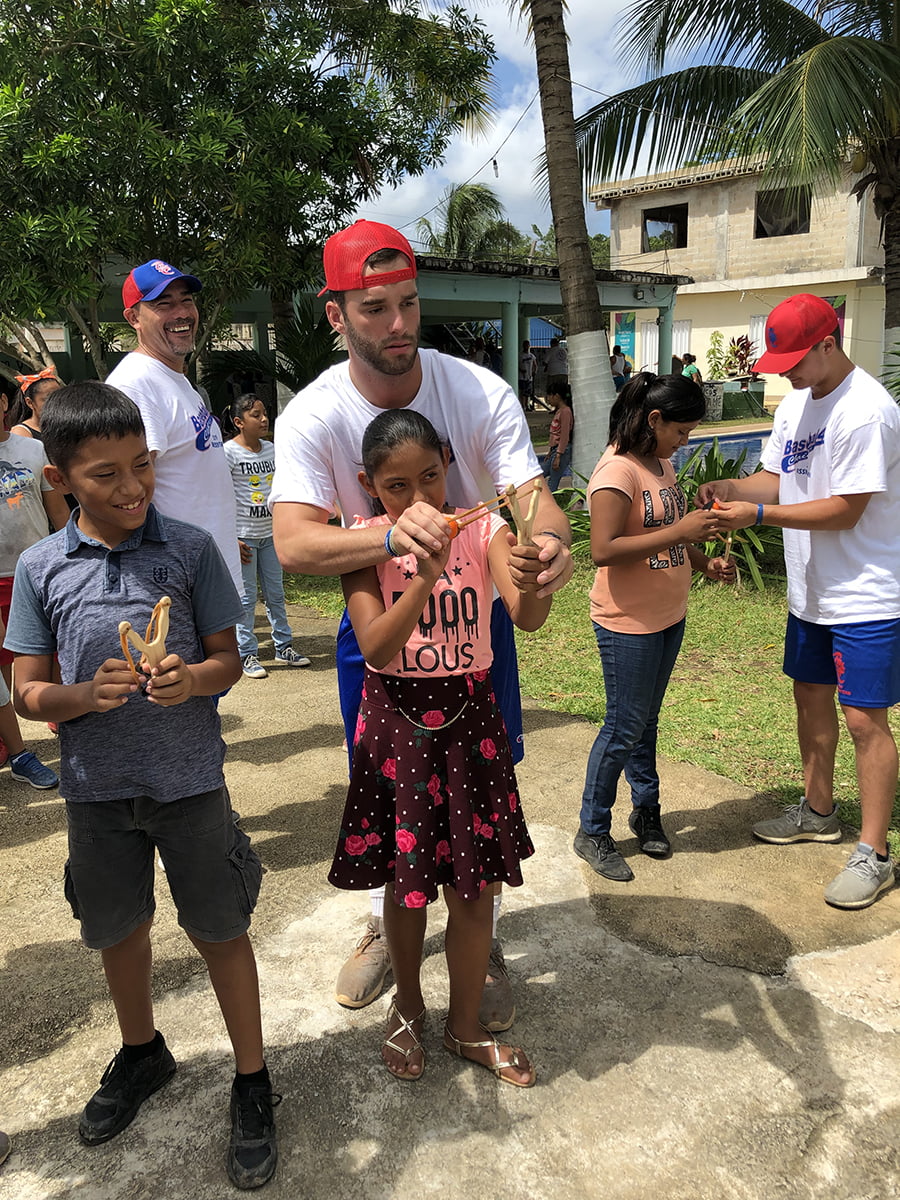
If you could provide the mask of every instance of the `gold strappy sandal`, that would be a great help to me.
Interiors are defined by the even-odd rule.
[[[492,1032],[481,1026],[488,1035],[486,1040],[475,1042],[460,1041],[450,1030],[445,1023],[443,1047],[449,1052],[492,1071],[499,1080],[513,1086],[525,1088],[532,1087],[536,1080],[536,1074],[533,1066],[520,1048],[509,1047],[512,1052],[511,1057],[505,1061],[501,1061],[501,1044]],[[494,1063],[484,1063],[462,1052],[466,1050],[475,1050],[493,1046]],[[511,1067],[521,1071],[530,1070],[531,1074],[526,1083],[502,1074],[504,1070]],[[447,1038],[454,1044],[448,1045]]]
[[[388,1047],[404,1057],[407,1064],[407,1070],[404,1074],[391,1070],[385,1062],[385,1066],[393,1078],[408,1081],[418,1081],[424,1073],[425,1065],[425,1054],[424,1047],[413,1027],[414,1023],[424,1020],[426,1013],[425,1007],[417,1016],[408,1021],[397,1007],[396,996],[391,999],[388,1015],[388,1023],[395,1015],[400,1023],[399,1028],[382,1042],[382,1047]],[[422,1070],[417,1074],[410,1073],[408,1069],[410,1056],[418,1051],[422,1051]],[[408,1048],[401,1047],[393,1040],[402,1032],[408,1034],[413,1044]]]

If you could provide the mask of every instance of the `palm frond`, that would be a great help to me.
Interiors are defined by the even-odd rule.
[[[651,172],[711,157],[711,147],[721,145],[735,109],[755,93],[771,77],[763,72],[741,68],[701,66],[659,77],[610,98],[579,117],[574,126],[584,177],[590,184],[632,174],[640,167]]]
[[[643,67],[653,73],[660,73],[670,58],[682,54],[696,58],[699,47],[703,58],[722,65],[749,65],[764,71],[774,71],[829,35],[815,17],[787,0],[754,0],[738,5],[731,0],[705,0],[702,5],[693,0],[640,0],[628,8],[623,17],[621,42],[626,48],[623,57],[626,65]]]
[[[820,7],[823,24],[836,33],[851,36],[861,36],[888,44],[896,39],[895,26],[898,20],[896,0],[852,0],[822,0]]]
[[[734,112],[734,128],[722,142],[733,146],[737,137],[744,153],[751,155],[765,149],[770,173],[789,184],[804,184],[823,176],[833,181],[840,178],[849,145],[864,147],[896,137],[900,129],[900,53],[893,48],[861,37],[843,37],[820,43],[766,82]]]

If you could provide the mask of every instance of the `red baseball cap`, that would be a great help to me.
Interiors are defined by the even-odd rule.
[[[789,370],[799,362],[811,348],[836,329],[838,325],[837,313],[829,302],[816,295],[801,293],[790,297],[776,306],[769,315],[765,329],[765,351],[752,369],[757,372],[780,373]]]
[[[415,278],[417,274],[415,256],[409,243],[402,233],[390,226],[362,219],[330,237],[325,243],[323,257],[326,285],[317,295],[321,296],[328,291],[339,292],[362,289],[377,285],[393,283]],[[407,257],[410,265],[403,269],[362,276],[366,261],[373,253],[389,248]]]
[[[123,284],[122,292],[123,306],[127,309],[142,301],[151,301],[159,297],[169,285],[179,279],[183,280],[191,292],[203,289],[200,280],[194,276],[186,274],[160,259],[155,259],[142,264],[131,271]]]

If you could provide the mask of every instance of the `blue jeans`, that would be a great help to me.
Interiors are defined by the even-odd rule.
[[[548,480],[548,487],[551,492],[559,490],[561,478],[570,474],[572,451],[571,442],[560,456],[560,461],[558,469],[553,467],[555,451],[551,450],[544,459],[542,465],[543,474]]]
[[[589,755],[580,819],[582,831],[593,836],[610,832],[612,807],[615,801],[618,781],[623,769],[631,790],[634,807],[659,805],[659,779],[656,766],[656,751],[659,713],[668,683],[683,640],[685,623],[683,619],[667,629],[651,634],[630,634],[613,632],[593,623],[602,663],[606,696],[606,716]]]
[[[244,594],[242,598],[244,606],[243,620],[236,625],[239,652],[242,659],[258,653],[258,641],[254,633],[255,610],[257,595],[257,576],[261,587],[267,616],[272,632],[276,651],[280,652],[291,646],[293,635],[286,616],[282,568],[276,554],[272,536],[261,538],[239,538],[251,550],[251,561],[241,564]]]

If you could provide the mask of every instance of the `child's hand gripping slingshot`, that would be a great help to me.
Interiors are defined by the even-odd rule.
[[[167,654],[165,640],[169,627],[169,614],[171,599],[164,595],[154,607],[144,638],[135,632],[130,623],[126,621],[120,622],[118,628],[123,656],[127,663],[134,679],[135,683],[140,683],[138,673],[128,646],[129,641],[134,645],[150,668],[158,667]]]
[[[543,486],[541,480],[535,480],[530,490],[522,492],[521,498],[518,490],[514,485],[508,485],[504,492],[489,501],[483,502],[464,512],[451,516],[445,516],[449,529],[451,539],[457,537],[461,529],[485,516],[492,509],[507,506],[511,512],[516,525],[519,543],[527,545],[532,544],[533,527],[540,495]],[[518,499],[531,495],[527,514],[523,516]]]

